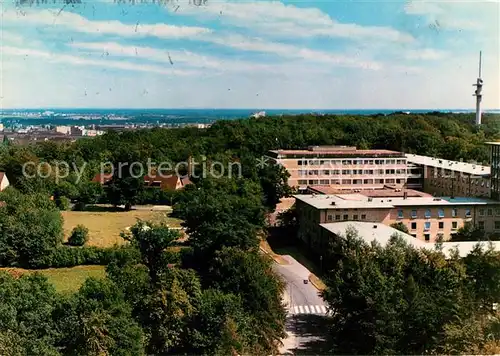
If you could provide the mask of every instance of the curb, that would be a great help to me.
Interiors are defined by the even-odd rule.
[[[290,311],[291,304],[290,306],[291,301],[290,297],[286,289],[283,292],[282,296],[282,300],[285,306],[286,311],[287,311],[288,314],[289,309]]]
[[[311,283],[318,291],[322,291],[326,289],[322,286],[318,285],[318,284],[315,279],[319,279],[318,277],[311,273],[308,278],[308,279]]]
[[[280,265],[289,265],[289,264],[284,258],[283,260],[288,263],[283,263],[277,259],[274,255],[268,252],[261,247],[259,246],[260,251],[261,251],[265,254],[271,257],[275,263],[279,264]]]

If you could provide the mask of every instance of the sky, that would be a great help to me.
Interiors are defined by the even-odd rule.
[[[141,3],[118,3],[112,0],[84,0],[78,5],[64,5],[58,0],[49,0],[50,4],[15,5],[12,0],[1,2],[0,45],[0,108],[245,108],[268,109],[467,109],[475,107],[474,86],[478,73],[479,50],[483,50],[483,108],[500,109],[500,0],[438,1],[410,0],[297,0],[293,1],[165,0],[161,3],[145,0]]]

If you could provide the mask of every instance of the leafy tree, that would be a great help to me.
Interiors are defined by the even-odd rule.
[[[68,210],[70,206],[71,200],[76,198],[78,195],[78,190],[76,186],[70,182],[65,180],[59,183],[55,188],[53,196],[54,196],[54,201],[60,210]]]
[[[113,169],[113,176],[107,187],[106,191],[109,201],[116,206],[121,205],[125,205],[125,210],[130,210],[131,206],[135,204],[141,195],[144,188],[144,182],[143,178],[144,174],[143,167],[145,166],[140,156],[145,154],[138,150],[132,150],[125,146],[121,146],[115,154],[113,160],[114,164]]]
[[[66,197],[70,199],[75,199],[78,195],[78,190],[76,186],[71,183],[67,181],[62,181],[57,185],[55,190],[54,192],[54,196],[55,198],[60,197]]]
[[[5,351],[4,355],[39,355],[54,356],[59,354],[55,344],[59,336],[52,315],[54,306],[59,301],[53,286],[47,282],[46,278],[39,274],[28,275],[15,279],[5,272],[0,272],[0,298],[2,302],[0,310],[0,350]]]
[[[272,261],[256,252],[247,252],[234,248],[224,248],[218,252],[210,267],[206,282],[212,287],[227,293],[234,293],[241,297],[244,308],[252,311],[252,319],[255,324],[254,330],[257,338],[257,343],[267,353],[276,352],[280,340],[285,336],[284,331],[285,311],[281,301],[281,296],[284,289],[284,285],[279,276],[272,271]]]
[[[185,337],[189,334],[189,322],[194,316],[199,305],[199,299],[201,295],[201,288],[199,280],[193,270],[187,270],[172,268],[166,271],[161,277],[161,281],[156,283],[147,301],[146,308],[147,312],[146,317],[145,327],[150,336],[150,340],[148,348],[148,352],[154,354],[178,354],[190,348],[190,343],[189,338]]]
[[[253,318],[249,314],[245,312],[240,299],[236,294],[226,294],[219,290],[215,289],[208,289],[203,292],[197,314],[192,320],[191,331],[189,337],[191,348],[189,352],[193,354],[225,355],[246,354],[252,353],[257,354],[261,353],[260,346],[255,344],[253,333]]]
[[[260,184],[261,184],[265,199],[265,205],[272,211],[274,211],[277,205],[283,197],[288,197],[292,192],[291,188],[288,185],[288,179],[290,175],[286,169],[282,166],[273,164],[267,166],[260,170],[259,174]]]
[[[126,210],[130,210],[131,208],[136,202],[143,189],[144,183],[142,178],[136,178],[128,176],[130,177],[118,178],[113,177],[113,179],[107,188],[106,192],[109,200],[112,204],[116,206],[120,205],[124,205]]]
[[[104,193],[102,186],[99,182],[84,182],[79,185],[79,190],[77,199],[80,209],[78,210],[83,210],[87,204],[96,204],[103,195]]]
[[[167,251],[167,248],[172,246],[174,242],[180,238],[179,234],[176,230],[172,230],[164,225],[155,225],[143,221],[139,221],[130,229],[130,233],[126,234],[121,234],[123,238],[131,243],[131,245],[139,250],[142,257],[142,263],[149,268],[150,276],[153,283],[159,280],[161,274],[164,270],[172,257],[172,254]]]
[[[0,208],[0,265],[30,266],[39,264],[46,256],[50,255],[54,249],[62,244],[62,217],[52,201],[45,194],[24,195],[10,188],[0,194],[0,200],[4,200],[6,204]]]
[[[184,220],[183,224],[186,228],[186,232],[189,236],[190,244],[193,249],[199,271],[203,270],[204,262],[208,262],[215,252],[226,246],[234,246],[245,250],[258,248],[259,239],[257,235],[258,230],[264,226],[264,212],[260,187],[254,183],[250,183],[243,180],[226,180],[214,181],[206,179],[202,182],[197,189],[186,190],[180,199],[179,203],[174,206],[174,213]]]
[[[394,223],[390,226],[404,233],[409,234],[409,232],[408,228],[404,223],[400,222],[396,223]]]
[[[288,238],[293,237],[297,237],[298,227],[299,229],[298,220],[298,216],[295,204],[293,206],[277,215],[277,221],[279,228],[282,232],[282,236],[286,236]]]
[[[465,241],[482,241],[487,240],[484,231],[479,228],[474,226],[471,222],[465,222],[463,227],[462,227],[452,236],[451,240],[452,242]]]
[[[125,301],[124,295],[116,285],[107,279],[99,280],[91,278],[86,280],[84,284],[77,293],[66,301],[61,303],[55,313],[58,323],[59,331],[62,335],[60,341],[65,355],[128,355],[144,355],[144,335],[139,325],[133,320],[130,307]]]
[[[469,285],[471,290],[476,296],[476,301],[485,309],[491,311],[494,304],[500,302],[500,253],[494,250],[491,242],[486,250],[481,245],[476,245],[472,251],[464,258],[464,262],[467,272]]]
[[[411,354],[440,352],[444,346],[443,334],[447,326],[459,320],[470,317],[474,299],[466,286],[466,276],[464,266],[456,257],[446,261],[442,253],[431,251],[420,252],[407,245],[396,235],[384,249],[376,244],[368,245],[358,238],[356,231],[347,231],[346,238],[335,241],[331,249],[331,254],[336,257],[336,262],[326,275],[327,289],[324,293],[324,297],[333,313],[330,335],[334,347],[332,352],[354,354]],[[363,339],[363,343],[356,342]]]
[[[191,270],[184,270],[173,267],[170,263],[172,254],[165,250],[179,237],[176,232],[165,227],[139,221],[131,230],[130,234],[124,236],[141,253],[140,265],[132,261],[124,261],[120,264],[115,263],[109,269],[111,277],[114,281],[119,282],[123,291],[134,291],[135,294],[127,295],[133,308],[133,312],[145,331],[148,339],[147,352],[151,354],[174,354],[181,353],[189,347],[189,343],[186,337],[190,320],[195,314],[201,293],[201,287],[197,275]]]
[[[24,350],[22,344],[22,339],[14,332],[10,330],[5,331],[0,331],[0,354],[3,355],[19,356],[23,356]]]
[[[60,210],[64,211],[69,210],[71,206],[71,202],[70,199],[64,196],[61,196],[56,198],[55,197],[54,201],[56,205]]]
[[[68,244],[74,246],[83,246],[88,240],[88,234],[89,230],[83,225],[79,224],[74,228],[73,229],[71,234],[68,240]]]
[[[458,354],[481,355],[497,355],[500,351],[500,347],[499,320],[498,315],[486,315],[479,313],[467,319],[459,320],[453,324],[449,324],[444,327],[443,346],[441,350],[441,354]]]

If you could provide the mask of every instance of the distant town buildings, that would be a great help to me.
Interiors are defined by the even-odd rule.
[[[264,111],[259,111],[261,112],[252,113],[254,114],[250,115],[251,118],[255,118],[266,117],[266,112]]]
[[[34,141],[45,141],[49,140],[60,141],[73,141],[77,139],[89,137],[94,137],[102,135],[107,131],[126,131],[156,127],[170,128],[177,127],[194,127],[202,129],[210,127],[211,123],[143,123],[135,124],[119,122],[119,124],[115,123],[109,124],[75,125],[23,125],[19,123],[10,125],[8,128],[4,128],[4,124],[0,124],[0,132],[3,132],[13,143],[20,144],[27,144]],[[39,118],[41,113],[34,116]],[[88,119],[88,117],[82,117],[82,119]],[[121,118],[115,118],[116,121]]]
[[[58,133],[62,134],[67,135],[71,134],[71,126],[56,126],[55,128],[55,132]]]

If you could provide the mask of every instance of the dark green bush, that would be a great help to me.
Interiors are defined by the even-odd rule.
[[[59,209],[64,211],[69,210],[70,210],[71,203],[70,199],[64,196],[62,196],[57,198],[56,197],[55,202],[56,204]]]
[[[83,225],[77,225],[72,231],[71,235],[68,240],[68,244],[72,246],[83,246],[88,240],[88,229]]]
[[[138,197],[137,203],[140,204],[172,205],[176,203],[178,199],[178,195],[179,195],[178,191],[172,190],[165,190],[165,191],[158,189],[144,189]]]
[[[79,202],[75,203],[75,204],[73,208],[74,211],[85,211],[86,205],[86,204],[82,202]]]
[[[38,269],[43,268],[53,268],[72,267],[80,265],[106,265],[114,260],[139,260],[139,255],[138,251],[127,246],[123,247],[100,248],[98,247],[79,247],[61,246],[53,251],[51,255],[46,256],[44,260],[38,263],[22,267],[29,268],[34,268]]]

